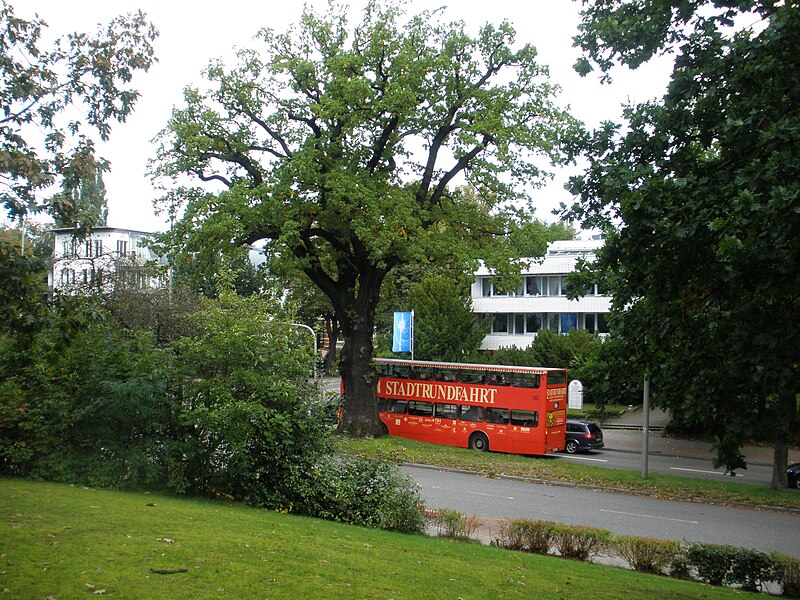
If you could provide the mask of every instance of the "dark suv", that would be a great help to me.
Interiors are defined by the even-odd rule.
[[[596,424],[591,422],[572,420],[568,420],[566,426],[566,438],[565,451],[571,455],[579,451],[589,451],[604,448],[603,433],[600,427]]]

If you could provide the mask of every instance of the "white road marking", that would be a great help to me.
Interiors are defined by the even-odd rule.
[[[701,470],[695,469],[674,467],[670,467],[671,470],[683,471],[699,473],[711,474],[725,476],[730,476],[730,474],[724,472],[707,470]],[[740,477],[743,475],[736,473],[738,474],[734,474],[735,477]]]
[[[490,494],[471,491],[459,490],[454,490],[449,488],[445,488],[437,486],[431,486],[432,489],[436,489],[444,491],[453,492],[461,494],[469,494],[488,497],[498,498],[510,500],[514,500],[514,497],[504,496],[499,496],[495,494]]]
[[[599,462],[608,462],[608,460],[606,459],[593,458],[581,456],[567,455],[563,455],[562,458],[567,458],[571,459],[588,461]]]
[[[652,515],[648,515],[633,513],[617,511],[610,510],[600,509],[600,512],[612,513],[617,514],[628,516],[633,516],[645,518],[672,521],[685,523],[692,524],[699,524],[698,521],[685,520],[681,519],[670,518]]]

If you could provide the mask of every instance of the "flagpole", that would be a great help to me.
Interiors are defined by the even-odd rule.
[[[414,312],[413,308],[411,312],[410,333],[410,340],[411,356],[411,360],[414,360]]]

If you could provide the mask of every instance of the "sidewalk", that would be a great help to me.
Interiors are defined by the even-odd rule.
[[[642,410],[639,408],[628,411],[618,418],[608,419],[602,425],[605,443],[604,450],[642,453],[642,430],[616,429],[614,427],[642,427]],[[711,460],[715,457],[711,442],[670,437],[660,431],[649,430],[649,453],[686,458],[697,458]],[[742,449],[743,454],[749,464],[771,465],[773,461],[773,447],[749,445]],[[660,409],[650,410],[649,426],[659,428],[666,426],[669,416]],[[800,462],[800,450],[794,448],[789,451],[789,463]]]

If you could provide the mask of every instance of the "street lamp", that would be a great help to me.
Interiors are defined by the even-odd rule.
[[[318,346],[316,334],[310,326],[300,323],[293,322],[291,325],[307,329],[311,334],[313,339],[314,347],[314,360],[315,362],[317,357],[318,351]],[[317,373],[316,364],[314,364],[313,371],[313,378],[315,382],[317,378]]]

